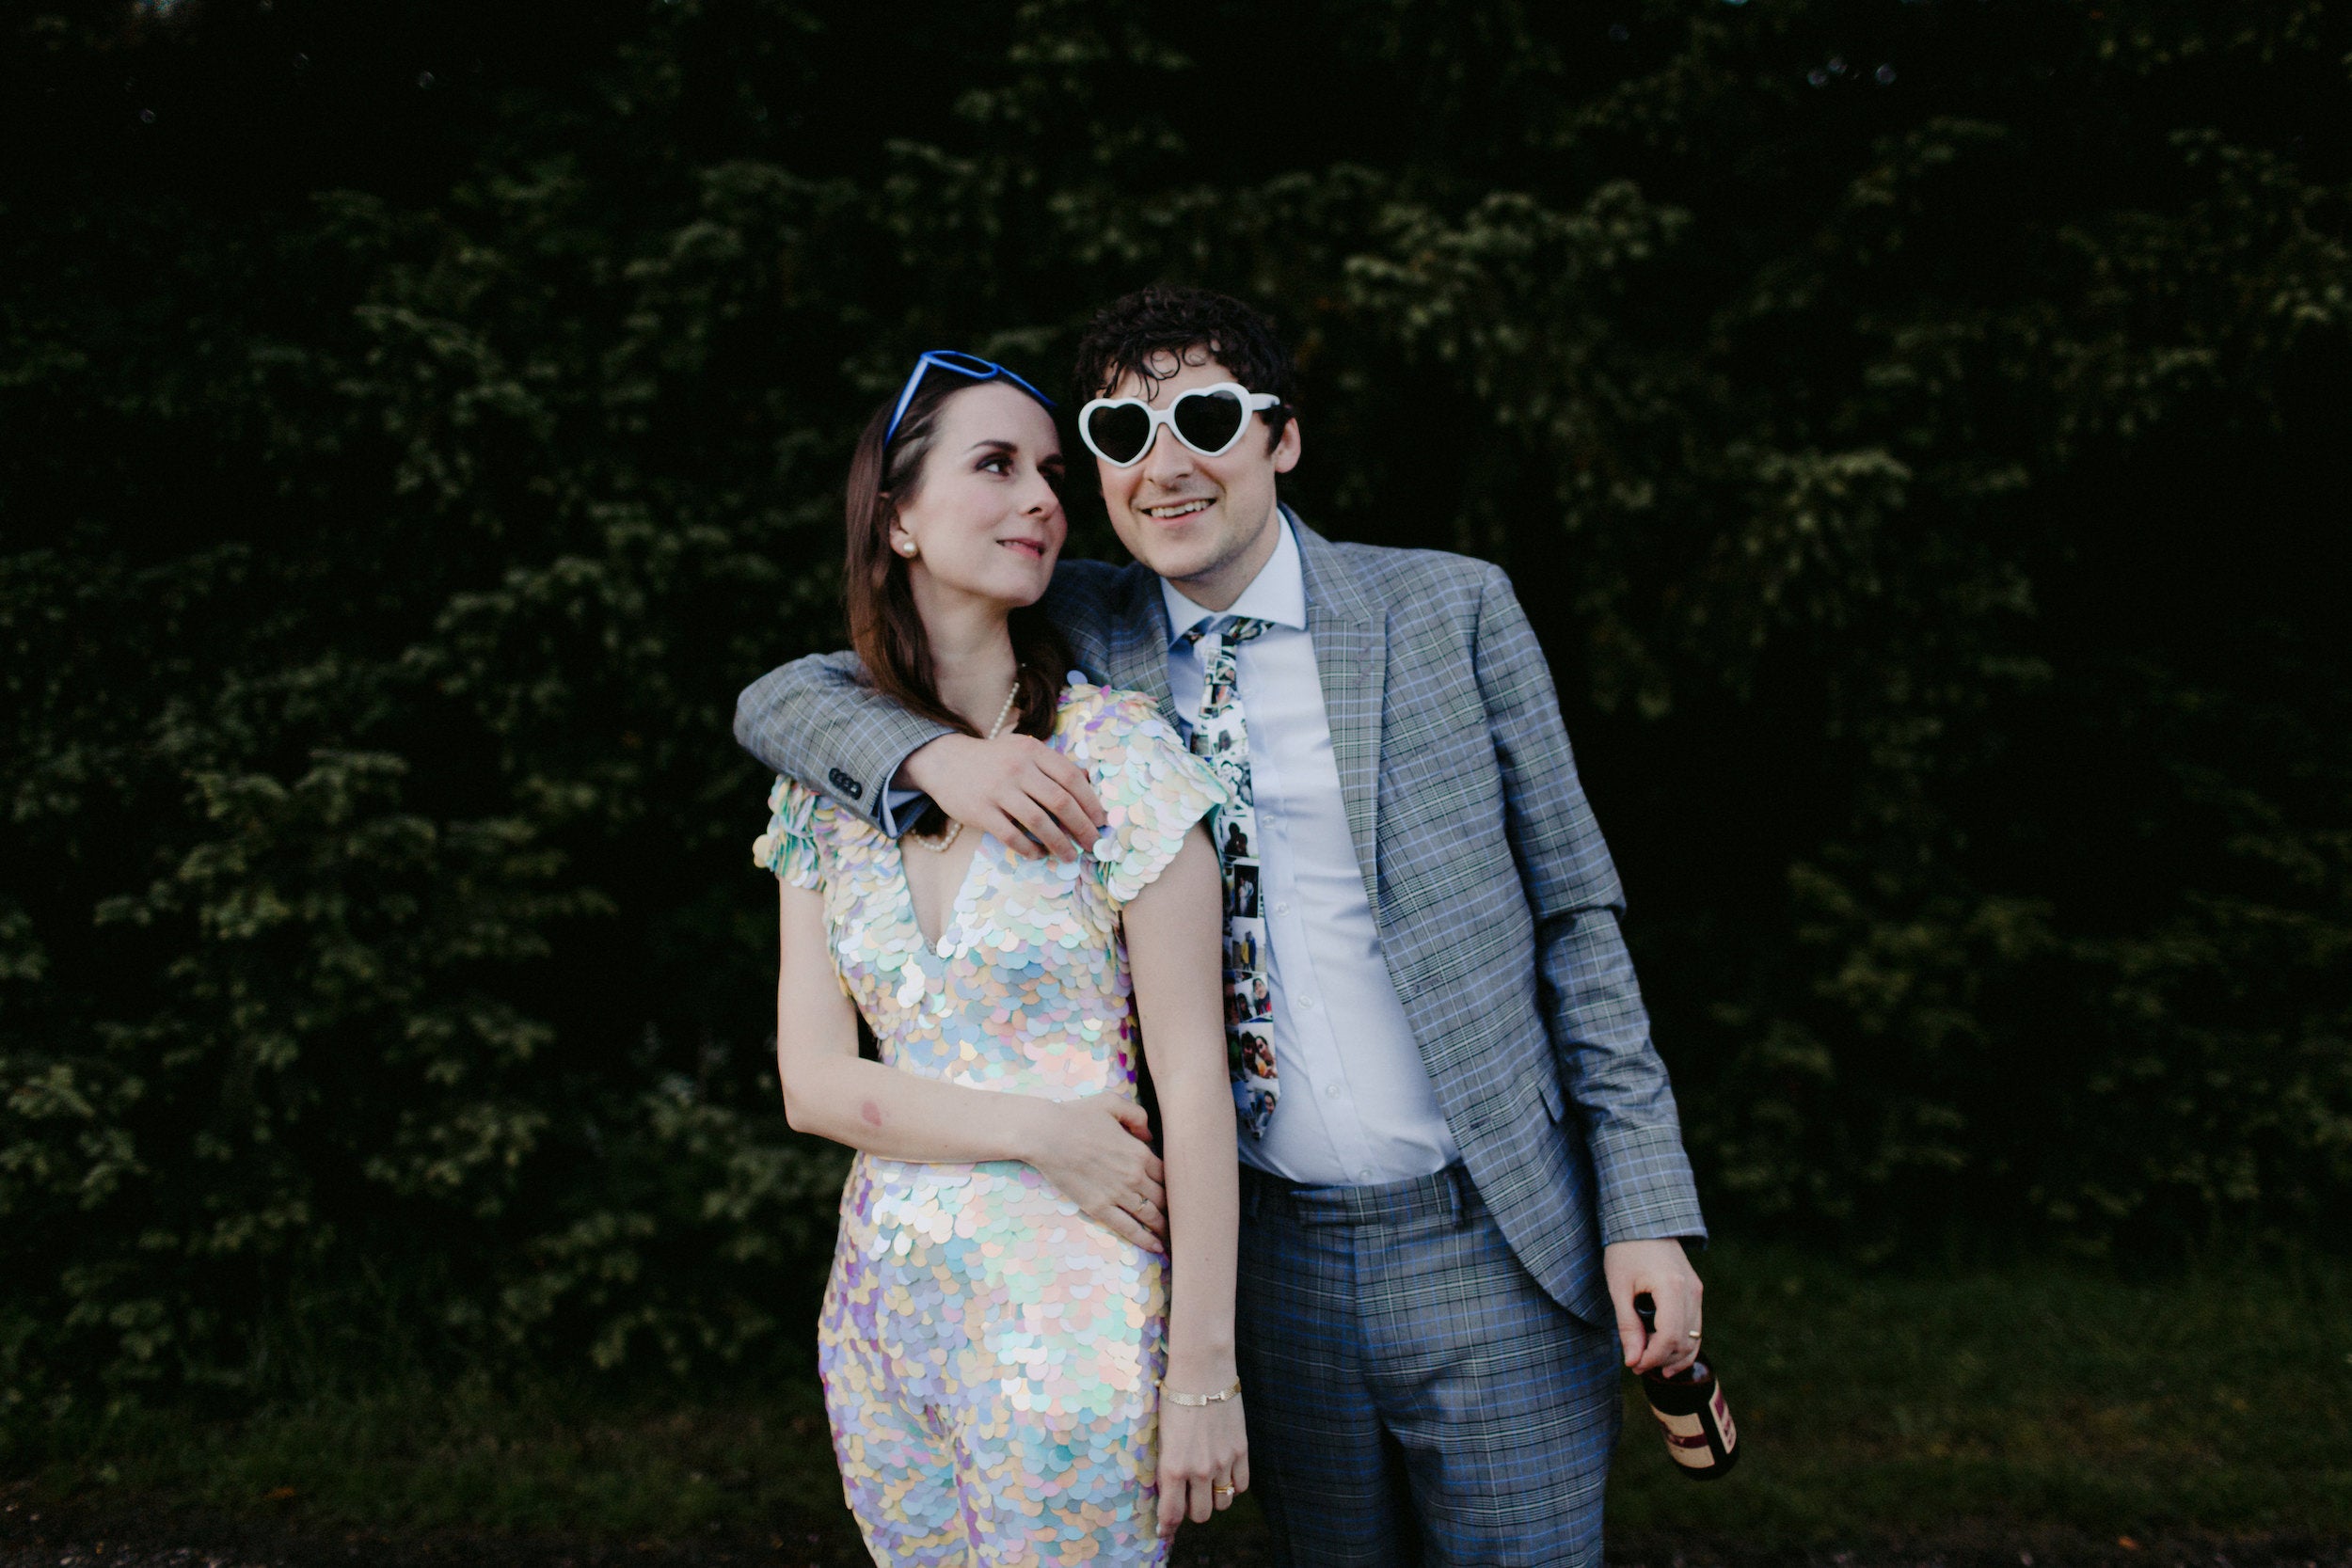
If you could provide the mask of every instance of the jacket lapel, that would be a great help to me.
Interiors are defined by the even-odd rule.
[[[1104,673],[1110,686],[1143,692],[1154,699],[1163,719],[1171,728],[1178,728],[1178,716],[1172,701],[1168,675],[1168,620],[1156,575],[1139,563],[1130,566],[1121,576],[1118,604],[1109,629]]]
[[[1378,914],[1377,789],[1386,670],[1386,616],[1360,594],[1339,550],[1291,515],[1301,556],[1308,619],[1350,831],[1367,894],[1376,919]]]

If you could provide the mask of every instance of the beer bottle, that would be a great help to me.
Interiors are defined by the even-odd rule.
[[[1657,1370],[1642,1374],[1643,1388],[1652,1411],[1664,1431],[1669,1455],[1687,1478],[1703,1481],[1716,1479],[1727,1473],[1736,1463],[1739,1453],[1737,1430],[1711,1364],[1703,1355],[1681,1372],[1669,1376]],[[1649,1293],[1636,1295],[1634,1307],[1646,1333],[1656,1335],[1655,1304]]]

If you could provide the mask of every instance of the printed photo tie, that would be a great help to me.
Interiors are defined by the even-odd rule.
[[[1205,673],[1204,700],[1188,741],[1191,751],[1207,760],[1228,788],[1230,803],[1211,812],[1210,828],[1219,859],[1226,895],[1225,1006],[1230,1071],[1240,1122],[1254,1136],[1263,1137],[1279,1095],[1273,1042],[1266,931],[1261,902],[1261,876],[1245,714],[1238,688],[1236,649],[1261,633],[1269,623],[1255,618],[1220,616],[1202,622],[1184,635],[1202,651]]]

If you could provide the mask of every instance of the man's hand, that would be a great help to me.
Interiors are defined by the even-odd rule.
[[[1604,1274],[1614,1308],[1627,1368],[1637,1374],[1661,1370],[1670,1375],[1683,1370],[1699,1355],[1702,1286],[1679,1242],[1670,1238],[1613,1243],[1604,1248]],[[1645,1292],[1654,1299],[1656,1334],[1646,1334],[1634,1308],[1634,1297]]]
[[[1108,820],[1085,769],[1043,741],[1015,734],[990,740],[957,735],[940,736],[913,752],[899,769],[898,783],[926,793],[949,817],[996,836],[1013,853],[1032,858],[1046,854],[1072,860],[1092,842]]]

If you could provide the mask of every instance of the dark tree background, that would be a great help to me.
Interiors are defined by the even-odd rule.
[[[2352,1192],[2352,655],[2349,6],[2305,0],[1304,0],[882,6],[804,0],[0,3],[0,1401],[27,1411],[145,1384],[248,1387],[334,1339],[682,1370],[796,1344],[830,1237],[838,1159],[783,1130],[771,1069],[772,897],[748,863],[766,783],[728,738],[733,693],[768,666],[836,641],[837,484],[852,433],[923,347],[972,348],[1057,385],[1089,309],[1150,279],[1197,280],[1263,303],[1298,346],[1307,456],[1290,496],[1333,535],[1470,551],[1505,563],[1546,639],[1594,796],[1628,878],[1634,942],[1718,1227],[1887,1254],[1973,1238],[2148,1259],[2272,1240],[2328,1243]]]

